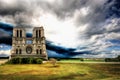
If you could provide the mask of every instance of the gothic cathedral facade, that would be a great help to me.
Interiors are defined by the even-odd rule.
[[[11,57],[11,58],[14,57],[18,57],[16,56],[23,57],[39,57],[43,59],[47,60],[48,58],[46,51],[45,38],[44,34],[44,30],[43,27],[34,27],[33,32],[33,34],[31,38],[27,38],[26,36],[26,32],[25,28],[21,28],[15,27],[13,30],[12,44]]]

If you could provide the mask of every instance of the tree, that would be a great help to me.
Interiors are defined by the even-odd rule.
[[[118,55],[117,59],[119,59],[120,61],[120,55]]]
[[[110,62],[111,60],[111,58],[105,58],[105,62]]]
[[[80,61],[84,61],[84,59],[82,58],[80,58]]]

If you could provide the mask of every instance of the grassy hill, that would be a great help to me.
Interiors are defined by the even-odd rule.
[[[53,65],[49,63],[45,63],[43,64],[24,64],[8,65],[9,64],[0,65],[0,80],[120,80],[120,64],[98,64],[88,63],[90,64],[84,63],[57,63],[56,67],[53,67]]]

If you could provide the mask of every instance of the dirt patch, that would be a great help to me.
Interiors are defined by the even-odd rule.
[[[7,59],[0,59],[0,65],[3,64],[9,60]]]
[[[53,66],[54,65],[50,66],[46,66],[46,68],[59,68],[61,66],[57,65]]]
[[[34,75],[47,76],[54,74],[50,72],[52,71],[47,71],[47,73],[46,75],[46,71],[34,70],[29,70],[25,71],[17,72],[10,75]]]

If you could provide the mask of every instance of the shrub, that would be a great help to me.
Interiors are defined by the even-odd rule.
[[[109,58],[105,58],[105,62],[110,62],[112,60]]]
[[[82,58],[80,58],[80,61],[84,61],[84,59]]]
[[[21,58],[19,57],[15,57],[17,58],[13,58],[6,63],[10,64],[21,64]]]
[[[119,54],[117,58],[120,63],[120,56]]]
[[[16,57],[18,58],[13,58],[7,62],[5,63],[10,64],[41,64],[42,63],[42,59],[38,58],[22,58]]]
[[[117,58],[105,58],[105,62],[120,62],[120,60]]]
[[[40,59],[38,59],[36,60],[37,64],[42,64],[42,60]]]
[[[34,59],[35,58],[29,58],[28,60],[28,64],[32,64]]]
[[[22,64],[26,64],[30,61],[27,61],[30,59],[26,58],[22,58]]]
[[[35,64],[37,64],[37,59],[39,58],[34,58],[32,63]]]

